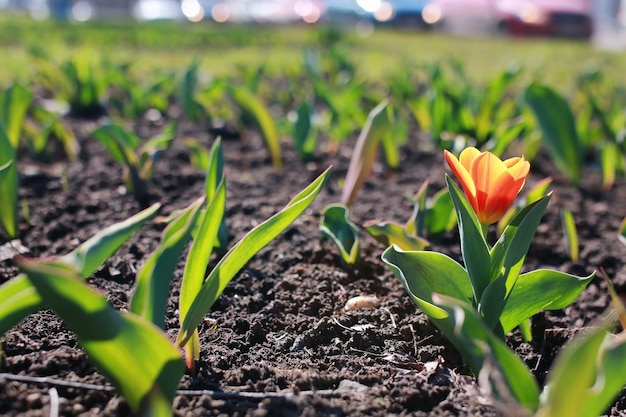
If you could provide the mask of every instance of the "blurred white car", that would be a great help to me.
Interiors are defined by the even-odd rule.
[[[184,19],[184,15],[183,15],[180,1],[172,0],[138,0],[134,5],[131,13],[134,18],[141,21],[160,20],[180,20]]]

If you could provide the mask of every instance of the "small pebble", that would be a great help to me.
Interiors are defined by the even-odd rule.
[[[377,297],[373,295],[363,295],[357,296],[352,298],[347,301],[343,310],[350,311],[358,309],[374,308],[378,307],[380,303]]]

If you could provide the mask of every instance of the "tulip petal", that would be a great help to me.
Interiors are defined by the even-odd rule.
[[[470,173],[472,178],[473,178],[477,189],[486,193],[490,193],[494,179],[498,178],[504,173],[508,171],[506,165],[498,158],[494,155],[488,152],[484,152],[475,159],[472,162]]]
[[[459,160],[462,166],[469,172],[471,166],[471,162],[478,157],[481,153],[479,150],[473,147],[469,147],[464,149],[459,156]]]
[[[506,168],[510,168],[515,165],[521,160],[523,160],[523,157],[513,157],[503,161],[503,163],[508,167]]]
[[[485,203],[486,211],[485,216],[496,221],[504,214],[513,203],[523,186],[530,167],[527,161],[520,159],[517,163],[492,181],[490,190],[487,196]]]
[[[444,155],[448,165],[455,175],[459,181],[470,203],[475,199],[476,188],[473,180],[470,174],[468,169],[451,153],[445,149]]]
[[[480,152],[477,148],[470,147],[462,151],[458,159],[448,151],[443,151],[448,164],[461,184],[466,195],[480,222],[484,224],[490,224],[499,220],[512,204],[523,186],[530,169],[530,164],[522,157],[515,157],[503,160],[489,152]]]
[[[526,178],[529,172],[530,168],[530,163],[522,157],[513,165],[509,166],[508,170],[512,177],[516,179]]]

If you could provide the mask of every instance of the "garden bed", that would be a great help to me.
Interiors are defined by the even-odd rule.
[[[302,163],[288,143],[284,147],[284,170],[274,171],[260,139],[229,138],[223,141],[227,182],[227,219],[231,244],[282,207],[329,165],[334,166],[330,181],[308,211],[260,253],[232,281],[210,311],[200,332],[202,352],[196,376],[184,375],[174,402],[175,415],[325,416],[452,415],[497,415],[498,409],[480,389],[453,347],[414,305],[399,282],[380,259],[384,247],[363,233],[361,263],[353,267],[343,264],[335,246],[319,234],[320,211],[328,204],[338,202],[354,139],[344,142],[336,155],[321,155],[316,162]],[[139,211],[142,207],[124,191],[121,170],[98,143],[88,137],[93,122],[72,121],[83,147],[78,162],[41,164],[20,156],[20,199],[28,204],[30,220],[20,220],[20,241],[34,258],[65,254],[98,231]],[[0,384],[0,415],[48,416],[52,405],[59,405],[60,416],[130,415],[129,408],[88,361],[75,337],[50,310],[40,310],[3,336]],[[626,288],[626,247],[617,240],[617,233],[624,214],[620,202],[626,201],[626,186],[621,182],[608,192],[600,191],[600,174],[589,168],[580,189],[571,187],[542,153],[533,163],[527,186],[552,175],[554,196],[535,237],[525,264],[528,269],[547,267],[586,276],[602,265],[620,291]],[[405,195],[413,195],[425,179],[430,179],[433,192],[444,187],[444,154],[416,136],[402,150],[401,172],[391,173],[380,164],[359,194],[350,215],[357,224],[373,218],[404,222],[413,210]],[[524,343],[516,332],[507,339],[542,383],[559,347],[601,315],[611,302],[605,285],[598,276],[575,302],[564,311],[541,313],[532,320],[533,342]],[[136,270],[157,246],[164,224],[156,220],[145,226],[89,280],[91,286],[106,295],[113,306],[126,310],[134,286]],[[163,202],[162,217],[184,207],[204,193],[204,174],[193,168],[181,140],[177,140],[156,165],[150,200]],[[580,262],[572,263],[566,254],[559,212],[564,206],[574,211],[581,245]],[[168,332],[173,339],[178,328],[177,300],[183,268],[182,261],[174,279],[167,314]],[[433,242],[432,248],[461,260],[457,231]],[[358,295],[376,295],[379,304],[371,308],[345,310],[346,301]],[[209,147],[214,138],[197,126],[187,125],[178,136],[198,138]],[[0,284],[18,273],[9,259],[0,263]],[[618,415],[626,406],[624,393],[606,414]]]

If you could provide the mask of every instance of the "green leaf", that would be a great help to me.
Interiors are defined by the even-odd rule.
[[[102,230],[68,254],[61,257],[60,260],[75,267],[81,277],[86,278],[96,271],[108,259],[146,222],[154,217],[160,208],[160,204],[157,203],[127,219],[114,225]]]
[[[312,202],[322,189],[330,172],[330,167],[301,192],[290,201],[288,205],[279,212],[253,229],[234,246],[228,252],[219,262],[206,278],[198,295],[194,300],[181,327],[177,341],[178,346],[184,346],[192,335],[197,326],[201,323],[205,315],[230,281],[251,258],[293,222]]]
[[[585,149],[576,129],[575,119],[568,103],[559,93],[549,87],[536,83],[532,83],[527,88],[524,95],[525,100],[534,112],[543,133],[543,140],[552,158],[559,169],[576,185],[580,182]]]
[[[594,277],[595,273],[585,277],[580,277],[557,271],[540,269],[520,275],[507,298],[505,307],[500,317],[500,322],[505,333],[509,332],[523,321],[544,310],[558,310],[569,306],[580,294]]]
[[[552,178],[548,177],[540,181],[531,189],[527,192],[525,197],[526,205],[533,203],[539,200],[548,194],[548,189],[552,182]]]
[[[456,212],[459,229],[462,254],[472,286],[476,305],[480,302],[483,293],[490,281],[490,260],[489,249],[481,230],[481,226],[471,206],[459,188],[447,174],[446,181]]]
[[[21,274],[0,285],[0,334],[1,336],[22,320],[39,309],[41,305],[41,298],[36,290],[32,285],[25,275]]]
[[[392,270],[412,299],[431,319],[445,319],[448,314],[435,304],[432,299],[432,293],[443,294],[460,300],[471,303],[474,298],[467,271],[458,263],[444,254],[428,251],[405,251],[396,246],[391,246],[382,254],[382,259]]]
[[[576,224],[572,213],[569,209],[565,208],[561,211],[561,219],[562,225],[564,232],[564,240],[567,252],[570,258],[573,262],[577,262],[579,257],[579,252],[578,237],[576,228]]]
[[[312,130],[312,117],[314,109],[310,101],[303,101],[298,108],[296,112],[296,120],[293,127],[293,135],[292,133],[294,147],[300,158],[304,160],[311,160],[315,152],[316,142]]]
[[[170,285],[172,277],[180,256],[191,236],[192,230],[196,223],[200,208],[205,200],[204,196],[195,201],[175,217],[163,232],[161,242],[158,247],[138,272],[136,289],[130,304],[130,309],[133,313],[138,315],[162,328],[165,324],[165,314],[170,291]]]
[[[371,169],[376,159],[378,146],[380,142],[390,129],[391,124],[388,108],[389,100],[382,100],[369,114],[362,131],[358,138],[353,152],[343,188],[341,199],[341,203],[349,208],[366,179],[370,174]]]
[[[191,138],[186,138],[184,141],[188,151],[190,161],[193,167],[201,171],[206,171],[209,166],[209,153],[206,149],[200,142],[195,139]]]
[[[181,106],[185,115],[193,122],[210,122],[210,117],[204,106],[195,98],[195,94],[198,90],[198,73],[200,62],[196,61],[185,71],[178,89]]]
[[[424,222],[424,226],[429,235],[434,236],[451,231],[456,223],[456,217],[455,208],[450,194],[447,189],[444,188],[438,192],[433,196],[431,205],[426,211]]]
[[[10,238],[16,238],[18,231],[18,176],[16,152],[4,130],[0,125],[0,166],[4,167],[3,172],[4,180],[0,182],[0,224]],[[6,166],[10,161],[14,161],[10,165]]]
[[[507,298],[516,284],[525,258],[541,218],[551,198],[551,193],[540,200],[527,206],[513,217],[490,252],[490,261],[491,265],[490,282],[479,303],[478,310],[490,327],[494,329],[505,306]]]
[[[453,331],[452,342],[460,351],[475,372],[479,372],[479,379],[482,389],[490,391],[493,396],[510,410],[518,403],[528,412],[534,412],[537,408],[539,401],[539,390],[535,378],[522,361],[503,341],[493,334],[470,304],[452,297],[436,294],[432,299],[438,306],[447,312]]]
[[[94,272],[120,248],[143,224],[154,216],[160,205],[156,204],[122,222],[113,225],[99,232],[67,255],[60,257],[60,261],[70,265],[77,270],[78,274],[83,278],[87,278]],[[7,331],[41,306],[41,298],[23,274],[11,279],[0,287],[0,335]]]
[[[363,227],[374,239],[386,246],[395,245],[404,250],[423,250],[429,246],[429,243],[424,239],[414,235],[409,234],[402,225],[396,223],[373,220],[364,224]]]
[[[167,125],[160,134],[150,139],[142,145],[137,151],[139,155],[139,160],[140,176],[143,181],[152,178],[153,168],[155,163],[166,150],[170,147],[177,135],[177,123],[174,121]]]
[[[213,144],[208,159],[208,164],[206,169],[205,184],[205,190],[207,201],[211,201],[224,180],[224,159],[221,139],[218,138]],[[228,232],[228,228],[222,213],[221,219],[222,218],[217,236],[213,245],[223,253],[226,249],[228,245],[228,241],[229,237]]]
[[[490,81],[484,90],[484,94],[480,103],[476,118],[476,137],[481,143],[487,140],[494,124],[494,117],[496,110],[505,98],[506,89],[521,72],[519,67],[511,69],[508,69],[502,72]]]
[[[517,139],[528,126],[528,122],[520,117],[518,118],[510,119],[496,127],[496,129],[492,136],[493,141],[492,148],[488,150],[496,156],[501,157],[512,143]]]
[[[55,136],[59,141],[62,145],[66,155],[70,161],[75,161],[77,158],[80,146],[78,141],[73,131],[69,128],[59,119],[55,119],[52,123],[51,129]]]
[[[214,244],[216,240],[225,210],[226,200],[226,187],[223,179],[217,187],[207,208],[201,215],[199,219],[199,226],[188,255],[184,271],[179,300],[179,319],[182,324],[193,301],[197,296],[202,286]],[[185,347],[187,354],[187,362],[188,368],[193,369],[193,360],[199,359],[199,343],[197,329],[190,341]]]
[[[339,250],[342,258],[348,265],[352,265],[356,263],[359,257],[360,245],[358,230],[357,226],[349,219],[349,212],[348,208],[341,204],[334,204],[326,207],[323,212],[319,228],[322,234],[330,239],[335,243]]]
[[[103,375],[116,387],[134,412],[144,415],[163,416],[172,416],[171,406],[179,380],[182,376],[184,367],[180,352],[170,343],[169,338],[151,323],[131,314],[121,314],[108,304],[106,297],[97,293],[89,288],[73,268],[63,263],[52,261],[44,262],[19,258],[15,261],[48,305],[76,335],[81,346],[89,358]]]
[[[397,114],[399,110],[388,109],[389,123],[389,128],[387,133],[381,139],[381,144],[385,161],[388,167],[395,171],[397,171],[400,167],[400,162],[401,158],[400,151],[401,146],[405,144],[409,135],[408,134],[409,127],[404,115]]]
[[[429,186],[429,180],[427,179],[422,184],[414,196],[410,199],[413,205],[413,211],[410,217],[404,225],[406,232],[412,235],[423,237],[424,235],[424,226],[426,214],[426,206],[427,194]]]
[[[592,328],[581,336],[577,336],[568,343],[559,353],[549,374],[540,409],[536,417],[595,417],[604,413],[626,385],[626,334],[612,335],[606,331],[607,326],[606,324]]]
[[[229,91],[233,99],[246,115],[252,117],[264,140],[270,154],[274,168],[278,169],[282,169],[282,162],[280,138],[278,136],[274,120],[267,107],[256,97],[248,90],[242,87],[229,86]]]
[[[611,189],[615,182],[616,175],[620,162],[623,157],[617,144],[613,142],[606,142],[600,148],[600,161],[603,183],[603,189],[607,190]]]
[[[32,101],[32,94],[30,90],[17,83],[16,82],[0,94],[0,123],[4,128],[7,136],[13,148],[17,150],[25,118]]]
[[[134,155],[140,145],[140,139],[134,134],[130,132],[120,125],[112,123],[101,126],[92,132],[92,136],[102,144],[116,161],[124,166],[134,162],[135,166],[139,165],[137,159]]]
[[[13,162],[13,160],[9,160],[0,165],[0,185],[8,175],[9,173],[9,169]]]

